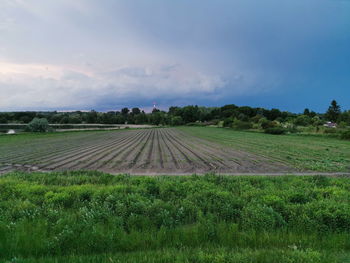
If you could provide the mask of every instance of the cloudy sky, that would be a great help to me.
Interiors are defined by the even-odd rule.
[[[346,109],[350,109],[350,0],[175,0],[0,0],[0,111],[19,110],[111,110],[135,106],[147,109],[155,102],[163,109],[175,104],[181,106],[191,104],[211,106],[219,106],[230,103],[270,108],[275,107],[300,113],[306,107],[322,112],[326,110],[331,100],[335,99]]]

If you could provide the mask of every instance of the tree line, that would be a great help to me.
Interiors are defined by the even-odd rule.
[[[25,124],[29,123],[35,118],[46,118],[50,124],[135,124],[170,125],[184,125],[193,123],[216,124],[223,121],[223,126],[248,126],[257,123],[265,126],[274,121],[281,123],[292,123],[296,125],[305,126],[312,125],[314,126],[321,125],[327,121],[341,123],[346,126],[350,124],[350,110],[343,111],[337,102],[334,99],[325,113],[317,113],[306,108],[303,112],[298,114],[273,108],[274,109],[257,108],[246,106],[238,106],[234,104],[230,104],[220,107],[204,107],[195,105],[191,105],[183,107],[171,106],[168,111],[163,111],[155,108],[151,113],[146,113],[142,110],[136,107],[130,109],[126,107],[119,111],[99,112],[93,110],[86,112],[82,111],[68,112],[36,112],[32,111],[20,112],[0,112],[0,123],[21,123]]]

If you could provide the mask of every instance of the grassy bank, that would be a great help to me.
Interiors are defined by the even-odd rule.
[[[282,135],[273,135],[255,132],[237,131],[230,129],[206,127],[180,127],[179,129],[192,135],[228,146],[234,149],[241,150],[268,157],[288,164],[301,170],[306,170],[330,172],[350,172],[350,141],[341,140],[323,135],[302,135],[298,134]]]
[[[350,183],[349,178],[305,177],[219,177],[215,175],[183,177],[143,177],[115,176],[94,172],[70,172],[64,173],[40,174],[13,173],[0,177],[0,260],[12,262],[282,262],[324,262],[341,262],[350,257]]]

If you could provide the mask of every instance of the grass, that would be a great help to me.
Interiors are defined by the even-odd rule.
[[[171,262],[202,263],[250,263],[267,262],[271,263],[290,262],[301,263],[324,262],[340,262],[345,263],[349,262],[350,254],[343,253],[335,254],[324,254],[310,249],[306,250],[291,249],[279,250],[274,249],[270,250],[264,249],[260,249],[256,250],[248,249],[205,248],[199,249],[170,249],[139,252],[133,252],[82,256],[82,255],[45,258],[14,259],[7,262],[30,263],[56,263],[60,262],[81,263],[117,262],[122,263],[167,263]]]
[[[306,170],[324,172],[350,172],[350,141],[341,140],[323,135],[301,135],[297,134],[283,135],[273,135],[255,132],[237,131],[230,129],[206,127],[179,127],[180,130],[195,136],[228,146],[234,149],[245,151],[267,157],[290,165],[300,170]]]
[[[300,177],[289,176],[281,177],[263,177],[247,176],[227,177],[211,175],[182,177],[170,176],[146,177],[121,175],[117,176],[96,172],[29,173],[17,172],[0,177],[0,262],[185,262],[350,262],[350,182],[348,177],[322,177],[318,176]]]
[[[103,134],[104,133],[123,132],[131,130],[138,130],[133,128],[128,128],[130,129],[107,130],[96,130],[90,131],[92,130],[71,131],[53,132],[39,133],[25,132],[17,134],[11,135],[4,134],[0,134],[0,145],[10,144],[10,145],[15,143],[16,144],[24,143],[27,141],[36,140],[40,141],[44,139],[51,139],[60,138],[68,136],[74,136],[78,137],[92,135],[99,133]]]

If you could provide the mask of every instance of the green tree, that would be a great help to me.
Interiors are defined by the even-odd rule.
[[[301,115],[297,117],[294,122],[295,125],[304,126],[308,126],[310,124],[311,120],[309,116],[305,115]]]
[[[346,125],[350,125],[350,110],[346,111],[345,111],[342,113],[340,118],[342,118],[340,119],[348,124]]]
[[[165,118],[164,113],[158,110],[159,111],[153,111],[151,115],[150,114],[150,118],[151,124],[156,125],[164,124],[165,122]]]
[[[135,107],[136,108],[132,108],[132,113],[133,115],[137,115],[141,113],[141,110],[139,108]]]
[[[334,122],[336,122],[338,119],[341,113],[341,109],[336,100],[333,100],[326,113],[326,118],[331,121]]]
[[[34,118],[28,125],[28,127],[29,131],[34,132],[47,132],[49,128],[49,124],[47,120],[48,119],[42,118]]]
[[[8,123],[7,119],[5,115],[0,115],[0,122],[1,124],[5,124]]]
[[[129,109],[126,107],[121,110],[122,115],[124,115],[124,116],[128,114],[129,113]]]
[[[183,121],[181,116],[175,116],[171,117],[171,125],[175,126],[182,125],[183,123]]]
[[[147,115],[143,112],[135,116],[135,124],[146,124],[148,120],[147,117]]]
[[[169,109],[168,113],[171,115],[178,116],[180,116],[182,113],[182,109],[179,107],[175,106],[171,106]]]
[[[87,112],[87,122],[90,123],[96,123],[97,121],[97,112],[95,110],[91,110],[88,114]]]
[[[185,123],[194,122],[198,120],[199,120],[199,110],[198,106],[194,106],[190,105],[192,106],[187,106],[183,108],[182,117],[182,118]]]

